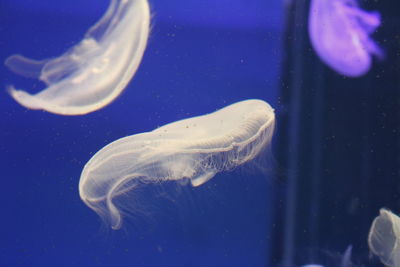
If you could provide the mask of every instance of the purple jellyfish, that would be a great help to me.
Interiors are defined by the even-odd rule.
[[[368,12],[359,8],[356,0],[311,0],[309,19],[309,33],[312,45],[316,52],[324,63],[340,74],[351,77],[358,77],[364,75],[370,69],[373,55],[380,59],[384,56],[381,49],[370,36],[381,23],[380,13],[376,12]]]

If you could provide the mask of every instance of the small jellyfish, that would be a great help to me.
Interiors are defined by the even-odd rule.
[[[33,78],[37,78],[46,84],[47,88],[35,94],[16,89],[12,86],[8,87],[12,97],[23,106],[30,109],[41,109],[52,113],[64,115],[81,115],[95,111],[109,104],[122,92],[136,72],[143,56],[146,46],[149,33],[150,13],[147,0],[112,0],[107,11],[99,21],[87,31],[83,40],[59,57],[39,61],[26,58],[20,55],[13,55],[7,58],[5,64],[9,69],[21,75]]]
[[[349,245],[343,254],[343,255],[326,251],[324,251],[323,257],[321,257],[316,261],[319,263],[312,263],[303,265],[300,267],[329,267],[333,266],[338,267],[352,267],[353,265],[352,260],[351,262],[352,247],[353,246]]]
[[[378,256],[380,260],[384,265],[392,267],[400,267],[400,218],[388,210],[381,208],[379,216],[375,218],[370,229],[368,238],[368,242],[370,250],[374,255]]]
[[[383,52],[370,36],[381,23],[380,15],[376,12],[368,12],[359,8],[356,0],[311,0],[309,16],[309,33],[312,45],[318,55],[324,63],[340,74],[351,77],[358,77],[367,73],[371,66],[372,54],[381,59],[383,58]]]
[[[119,139],[109,144],[96,153],[85,166],[82,172],[79,184],[79,191],[81,199],[115,229],[119,229],[122,223],[121,206],[121,201],[116,201],[118,197],[122,196],[141,184],[156,183],[167,181],[176,181],[184,184],[188,181],[194,186],[199,186],[206,182],[219,172],[229,170],[245,163],[255,158],[271,142],[275,120],[274,111],[269,104],[261,100],[246,100],[231,105],[209,114],[182,120],[165,125],[150,132],[137,134]]]

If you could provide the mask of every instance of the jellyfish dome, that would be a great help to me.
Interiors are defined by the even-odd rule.
[[[112,0],[107,11],[99,21],[89,29],[83,40],[59,57],[38,61],[16,54],[7,58],[5,64],[8,68],[18,74],[33,78],[37,78],[45,83],[47,87],[34,95],[25,91],[17,89],[13,86],[9,86],[9,92],[14,99],[23,106],[30,109],[39,109],[62,115],[80,115],[90,113],[106,106],[121,94],[138,69],[146,47],[149,31],[150,12],[147,0]]]
[[[209,114],[177,121],[148,132],[137,134],[119,139],[107,145],[95,154],[85,166],[81,175],[79,186],[79,191],[81,199],[115,229],[120,228],[122,223],[122,213],[120,208],[114,200],[130,192],[141,184],[156,183],[166,181],[189,182],[194,186],[199,186],[206,182],[220,172],[232,169],[254,159],[271,142],[275,120],[274,111],[269,104],[261,100],[246,100],[231,105]]]
[[[308,25],[311,44],[321,60],[331,68],[341,74],[350,77],[358,77],[367,73],[371,67],[372,63],[372,56],[376,56],[379,59],[383,59],[384,55],[383,51],[371,37],[372,33],[381,25],[381,19],[378,12],[369,12],[361,9],[358,4],[357,0],[311,0]]]
[[[368,238],[368,242],[370,250],[374,255],[378,256],[380,260],[384,265],[392,267],[400,267],[400,218],[396,215],[386,209],[381,209],[379,216],[375,218],[371,226]]]

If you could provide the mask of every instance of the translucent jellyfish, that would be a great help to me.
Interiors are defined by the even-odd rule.
[[[313,263],[300,266],[302,267],[323,267],[327,266],[348,267],[352,267],[353,265],[351,259],[352,250],[352,246],[350,244],[342,255],[340,254],[336,254],[329,252],[324,251],[326,252],[325,253],[324,257],[319,259],[319,263]]]
[[[357,77],[367,73],[371,66],[371,55],[375,55],[379,58],[383,58],[383,52],[370,36],[381,23],[379,12],[367,12],[359,8],[356,0],[312,0],[310,5],[309,22],[309,33],[312,44],[316,52],[322,61],[338,73],[351,77]]]
[[[266,102],[259,100],[246,100],[228,106],[210,114],[186,119],[171,123],[149,132],[137,134],[119,139],[109,144],[96,153],[85,166],[81,175],[79,186],[80,197],[86,204],[112,225],[113,230],[121,227],[122,219],[120,201],[116,201],[118,197],[124,196],[140,184],[157,183],[165,181],[176,181],[185,184],[189,181],[194,186],[199,186],[206,182],[219,172],[229,170],[253,159],[270,143],[273,133],[275,118],[274,111]]]
[[[12,55],[6,59],[5,64],[9,69],[21,75],[39,79],[48,86],[40,92],[33,94],[9,86],[9,91],[12,97],[23,106],[32,109],[40,109],[57,114],[68,115],[78,115],[93,112],[111,103],[125,88],[137,70],[144,53],[149,33],[149,25],[150,15],[147,0],[112,0],[108,9],[101,19],[86,33],[83,40],[59,57],[40,61],[29,59],[20,55]]]
[[[369,247],[372,253],[379,257],[381,262],[387,266],[394,267],[400,267],[400,218],[388,210],[382,208],[379,216],[375,218],[370,229],[368,240]]]

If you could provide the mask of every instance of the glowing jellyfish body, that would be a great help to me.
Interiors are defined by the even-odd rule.
[[[394,267],[400,267],[400,218],[391,212],[385,209],[381,209],[379,216],[375,218],[370,229],[368,240],[369,247],[372,253],[379,257],[382,263],[387,266]]]
[[[20,55],[13,55],[6,59],[5,64],[13,71],[21,75],[36,78],[46,83],[48,87],[36,94],[31,94],[27,92],[10,87],[9,91],[12,97],[23,106],[32,109],[40,109],[57,114],[68,115],[79,115],[95,111],[111,103],[125,88],[137,70],[143,56],[148,39],[150,15],[147,0],[112,0],[108,9],[101,19],[93,26],[89,30],[82,41],[57,58],[38,61],[26,58]]]
[[[114,229],[120,228],[122,221],[120,209],[115,205],[114,198],[125,194],[141,183],[152,183],[166,181],[190,181],[193,186],[199,186],[213,177],[216,173],[236,167],[255,158],[271,141],[275,119],[274,111],[266,102],[259,100],[247,100],[230,105],[211,114],[191,118],[171,123],[151,131],[122,138],[111,143],[96,153],[85,166],[81,175],[79,186],[80,197],[86,204],[109,222]]]
[[[380,15],[376,12],[366,12],[358,7],[356,0],[312,0],[310,5],[309,22],[309,33],[311,42],[316,52],[323,62],[339,73],[351,77],[357,77],[367,73],[371,66],[372,54],[382,59],[383,53],[379,47],[370,36],[380,24]]]

